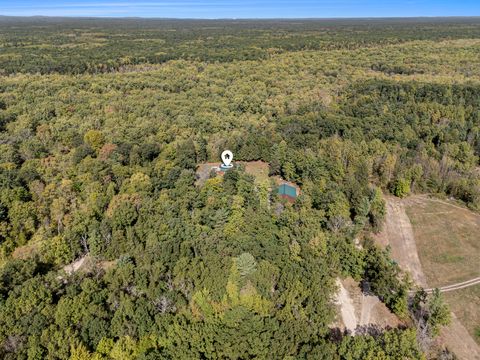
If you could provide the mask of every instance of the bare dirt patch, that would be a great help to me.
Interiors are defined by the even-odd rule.
[[[338,291],[336,299],[336,304],[339,304],[341,320],[344,329],[353,334],[354,334],[358,321],[355,312],[353,301],[350,295],[343,285],[341,281],[337,280]]]
[[[73,274],[74,273],[84,266],[84,264],[88,262],[88,257],[86,256],[81,257],[83,258],[78,259],[70,264],[63,267],[63,270],[69,275]]]
[[[93,271],[97,269],[101,269],[107,271],[115,266],[117,262],[116,260],[110,261],[99,261],[95,258],[89,255],[84,255],[84,256],[65,266],[61,269],[66,272],[69,276],[78,271],[89,272]]]
[[[338,319],[336,325],[352,334],[361,333],[370,328],[377,329],[393,328],[398,327],[401,323],[397,317],[386,308],[386,306],[375,296],[363,294],[359,286],[359,283],[350,278],[342,280],[337,280],[338,290],[336,299],[336,303],[339,307],[340,320]]]
[[[196,184],[199,185],[203,184],[209,177],[212,170],[216,170],[220,166],[220,162],[216,162],[214,163],[207,163],[199,164],[197,167],[196,172],[196,176],[197,180]]]

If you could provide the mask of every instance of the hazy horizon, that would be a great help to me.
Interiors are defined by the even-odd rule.
[[[158,17],[136,16],[86,16],[77,15],[73,16],[63,15],[8,15],[0,14],[0,17],[7,18],[34,18],[67,19],[109,19],[118,20],[125,19],[160,20],[209,20],[213,21],[218,20],[240,20],[244,21],[271,20],[284,20],[289,21],[300,20],[304,21],[327,20],[367,20],[371,19],[376,20],[391,20],[414,19],[480,19],[480,15],[461,15],[457,16],[453,15],[437,16],[372,16],[350,17],[344,17],[340,16],[336,17],[271,17],[267,18],[257,17],[246,18],[226,17],[211,18],[181,17]]]
[[[95,2],[91,0],[83,1],[62,0],[44,1],[20,0],[13,3],[9,1],[0,0],[0,15],[11,16],[82,17],[129,18],[210,19],[325,19],[348,18],[397,18],[420,17],[467,17],[480,16],[480,4],[472,0],[461,1],[443,0],[404,0],[390,1],[368,0],[363,1],[351,0],[343,0],[339,1],[327,0],[314,1],[310,0],[303,0],[295,2],[280,0],[276,1],[268,0],[255,1],[251,0],[239,1],[201,0],[163,1],[146,1],[142,2],[114,1]]]

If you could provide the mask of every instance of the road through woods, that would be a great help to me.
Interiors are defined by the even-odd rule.
[[[409,271],[413,279],[416,283],[424,288],[428,288],[426,278],[423,272],[415,241],[412,225],[405,211],[405,203],[400,199],[392,197],[386,197],[386,204],[387,215],[383,231],[377,235],[377,240],[384,246],[390,245],[392,258],[399,264],[402,269]],[[451,349],[461,359],[469,360],[474,359],[480,359],[480,348],[452,312],[452,320],[451,324],[442,330],[441,337],[449,349]],[[457,286],[460,284],[454,284],[449,287]]]

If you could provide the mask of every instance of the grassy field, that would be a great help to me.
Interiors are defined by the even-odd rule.
[[[235,164],[244,166],[246,173],[253,175],[258,183],[269,183],[269,167],[268,163],[261,161],[253,161],[247,162],[243,161],[239,161]],[[203,182],[208,178],[213,167],[217,167],[220,166],[220,161],[216,162],[199,164],[197,168],[197,177],[199,182]]]
[[[241,164],[245,166],[245,171],[250,174],[254,176],[258,182],[268,183],[269,179],[269,165],[266,163],[262,161],[251,161],[249,162],[238,162]]]
[[[422,266],[429,287],[448,285],[480,276],[480,215],[458,206],[447,202],[421,197],[414,197],[407,200],[406,210],[412,224],[417,248]],[[480,345],[480,336],[478,336],[480,329],[480,284],[472,287],[444,293],[445,299],[456,316],[476,341]]]
[[[480,261],[480,216],[468,210],[447,202],[419,197],[415,197],[408,201],[406,210],[412,224],[417,247],[422,267],[430,287],[448,285],[473,278],[480,275],[479,265]]]
[[[477,343],[480,344],[480,285],[476,285],[471,287],[450,292],[444,294],[445,298],[449,304],[451,309],[472,336]]]

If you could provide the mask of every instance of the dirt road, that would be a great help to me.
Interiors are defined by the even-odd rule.
[[[476,278],[472,279],[462,282],[438,288],[441,292],[447,292],[456,290],[461,289],[479,284],[480,282],[480,276]],[[425,289],[426,292],[429,293],[433,292],[434,288],[429,288],[431,289]]]
[[[336,302],[340,307],[340,314],[344,325],[347,331],[353,335],[355,334],[355,330],[357,326],[357,318],[355,314],[355,309],[351,298],[348,292],[343,285],[339,279],[337,279],[337,285],[339,290],[337,296]]]
[[[426,278],[423,273],[421,264],[417,250],[412,226],[410,220],[407,215],[402,200],[397,198],[389,197],[386,202],[387,212],[386,219],[383,231],[377,237],[380,242],[384,245],[390,245],[392,258],[399,264],[402,269],[406,270],[411,274],[414,281],[419,285],[426,288],[427,284]]]

